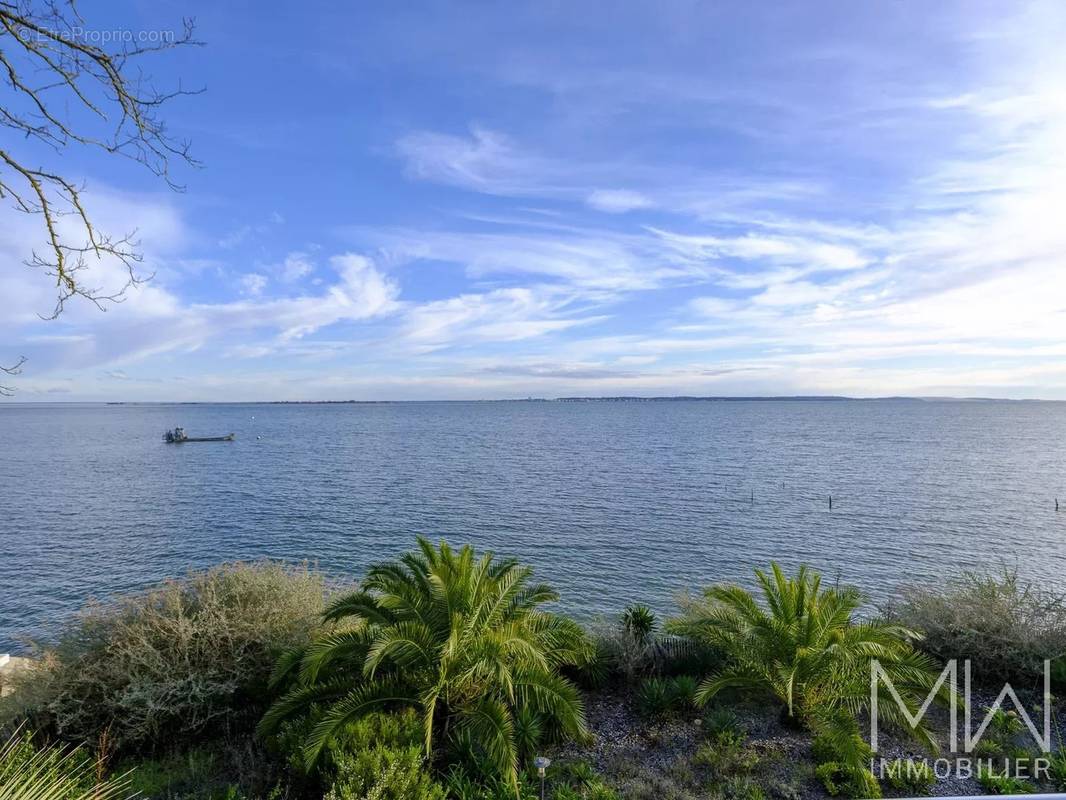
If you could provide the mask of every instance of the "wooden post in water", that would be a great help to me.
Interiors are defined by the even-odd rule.
[[[751,504],[753,507],[754,503],[754,490],[752,487],[751,492]]]
[[[830,495],[828,497],[828,501],[829,509],[831,512],[832,508],[832,496]]]

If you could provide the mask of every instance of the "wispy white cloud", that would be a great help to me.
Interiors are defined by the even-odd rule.
[[[623,213],[634,210],[651,208],[655,205],[653,200],[640,192],[624,189],[597,189],[590,193],[586,199],[587,204],[595,209],[612,213]]]
[[[254,297],[259,296],[267,286],[268,280],[266,276],[256,273],[246,273],[241,277],[240,282],[244,293]]]
[[[544,394],[798,393],[1066,395],[1066,230],[1059,221],[1066,197],[1066,57],[1060,55],[1066,17],[1056,3],[1021,4],[1005,12],[949,5],[932,10],[919,27],[906,14],[887,11],[876,31],[856,15],[838,19],[845,36],[787,36],[806,14],[760,11],[749,45],[762,59],[705,46],[735,21],[729,9],[701,15],[662,12],[618,32],[645,60],[553,41],[553,48],[495,48],[489,65],[471,48],[455,48],[483,91],[537,97],[526,116],[480,106],[482,123],[457,133],[454,117],[413,114],[390,159],[400,203],[338,221],[321,239],[347,244],[317,252],[303,240],[263,243],[283,222],[273,215],[200,238],[216,244],[209,252],[189,252],[192,235],[172,202],[113,196],[104,206],[109,221],[139,226],[157,279],[104,316],[81,308],[48,328],[25,309],[48,311],[48,289],[23,269],[0,271],[0,294],[15,299],[0,331],[32,357],[26,388],[42,392],[113,391],[123,370],[122,391],[157,396],[340,396],[475,397]],[[31,242],[23,219],[0,224],[0,254],[13,261]],[[192,382],[150,384],[157,358],[173,369],[195,356]],[[122,275],[105,263],[94,265],[93,280],[106,287]],[[236,359],[247,372],[235,377],[219,365]]]
[[[290,252],[285,258],[281,266],[280,277],[283,282],[290,283],[296,282],[311,274],[314,270],[314,266],[307,254],[302,252]]]

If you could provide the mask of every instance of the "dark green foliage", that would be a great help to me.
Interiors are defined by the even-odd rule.
[[[448,800],[539,800],[539,783],[535,783],[523,775],[517,776],[515,783],[490,777],[472,776],[461,767],[455,766],[445,777],[443,783]]]
[[[670,623],[673,632],[715,645],[729,660],[702,683],[696,699],[704,704],[726,689],[739,689],[774,697],[782,704],[787,720],[832,739],[837,762],[847,765],[849,780],[867,783],[867,795],[875,791],[876,782],[867,768],[868,751],[858,733],[854,715],[869,705],[871,661],[875,656],[913,716],[940,675],[933,662],[910,645],[915,635],[905,628],[882,621],[863,620],[856,616],[864,598],[853,588],[822,588],[820,576],[801,566],[794,578],[787,577],[776,563],[769,572],[755,571],[762,595],[760,599],[738,586],[716,586],[706,590],[704,601],[690,604],[681,618]],[[879,681],[883,701],[879,715],[889,723],[906,724],[905,715]],[[928,729],[921,725],[907,730],[932,750],[937,746]],[[947,699],[946,684],[939,694]],[[838,782],[829,776],[830,783],[839,788]]]
[[[996,754],[1008,755],[1015,745],[1017,737],[1024,729],[1024,724],[1016,711],[998,708],[989,716],[988,725],[982,737],[981,742],[987,741]]]
[[[155,800],[235,800],[239,798],[272,798],[279,800],[289,796],[290,789],[284,763],[277,753],[268,752],[260,742],[246,738],[221,741],[147,758],[141,757],[120,761],[113,768],[113,774],[129,774],[131,786],[141,796]]]
[[[95,741],[100,734],[109,730],[112,746],[121,752],[149,750],[196,742],[208,734],[251,729],[265,707],[267,683],[279,652],[308,640],[325,605],[325,580],[307,569],[264,563],[227,565],[169,582],[140,595],[122,598],[109,605],[90,605],[64,633],[55,648],[41,654],[41,667],[18,675],[14,694],[0,705],[0,716],[27,716],[34,725],[73,742]]]
[[[732,710],[722,707],[711,707],[705,713],[701,722],[703,730],[709,737],[723,731],[739,732],[739,721],[736,714]]]
[[[920,796],[929,794],[936,781],[933,769],[927,761],[911,759],[897,759],[885,765],[882,775],[893,789],[908,796]]]
[[[819,766],[832,763],[835,768],[822,771],[828,775],[836,775],[830,780],[848,797],[881,797],[881,790],[876,777],[869,768],[875,754],[860,734],[857,722],[852,715],[843,710],[835,710],[830,713],[816,718],[816,734],[812,744],[812,754]],[[824,783],[827,778],[819,776]]]
[[[618,794],[599,776],[588,762],[577,760],[554,765],[549,769],[546,782],[550,790],[548,795],[555,800],[618,800]],[[538,779],[531,772],[530,781],[539,786]]]
[[[683,713],[694,709],[697,684],[696,680],[688,676],[680,676],[673,678],[660,678],[656,677],[646,678],[636,692],[635,699],[638,710],[642,715],[650,717],[662,717],[672,712]]]
[[[545,722],[544,717],[528,707],[521,707],[515,712],[514,725],[514,738],[519,761],[526,762],[533,758],[544,735]]]
[[[690,676],[682,675],[671,678],[669,684],[669,690],[671,698],[671,707],[675,710],[681,712],[690,711],[696,708],[696,697],[698,686],[698,680]]]
[[[815,774],[829,795],[835,797],[843,793],[848,780],[847,771],[844,765],[831,761],[824,761],[816,767]]]
[[[1066,791],[1066,751],[1060,746],[1059,750],[1049,756],[1048,777],[1052,784],[1053,788],[1060,792]]]
[[[818,765],[815,770],[815,775],[822,784],[829,795],[834,797],[839,796],[847,798],[880,798],[881,794],[880,787],[868,769],[858,769],[848,764],[834,761],[829,761]]]
[[[274,680],[291,687],[262,720],[261,732],[274,734],[286,719],[310,715],[315,718],[304,746],[304,765],[313,766],[333,739],[350,723],[375,711],[415,708],[422,723],[422,752],[431,753],[442,745],[468,755],[470,762],[517,787],[519,759],[543,730],[579,739],[587,737],[582,700],[575,686],[561,674],[562,667],[573,667],[590,659],[592,652],[581,628],[570,620],[541,610],[541,606],[558,598],[550,586],[530,583],[531,569],[511,560],[498,560],[489,552],[478,559],[470,546],[454,552],[445,542],[436,547],[420,537],[416,551],[370,569],[360,591],[340,599],[327,610],[326,621],[347,623],[347,628],[288,654],[279,662]],[[518,719],[524,708],[539,718]]]
[[[143,759],[131,765],[121,765],[120,769],[130,769],[131,787],[139,794],[149,798],[180,797],[207,794],[204,790],[217,783],[218,757],[208,749],[195,748],[184,753],[161,758]]]
[[[646,643],[651,640],[658,626],[657,618],[650,608],[644,605],[636,604],[626,608],[622,616],[622,625],[625,632],[637,642]]]
[[[1034,793],[1036,789],[1035,785],[1027,780],[1007,774],[1005,770],[997,770],[985,764],[980,764],[978,770],[977,780],[988,794],[1001,795],[1024,794]]]
[[[637,707],[641,714],[650,717],[658,717],[663,716],[672,708],[672,698],[668,681],[664,678],[646,678],[636,693],[636,701]]]

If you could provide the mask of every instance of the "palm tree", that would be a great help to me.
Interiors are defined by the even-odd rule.
[[[476,558],[471,546],[454,551],[444,541],[437,547],[419,536],[417,550],[370,569],[360,590],[334,602],[325,613],[325,619],[343,626],[310,645],[282,656],[273,683],[291,682],[293,687],[270,708],[260,725],[261,732],[273,733],[284,719],[319,708],[303,751],[308,768],[314,764],[329,741],[350,722],[371,712],[413,706],[422,716],[426,756],[431,756],[441,740],[473,744],[482,758],[516,787],[519,754],[530,749],[529,736],[549,728],[579,739],[587,737],[582,700],[576,688],[559,671],[564,665],[577,665],[592,656],[582,628],[573,622],[540,609],[558,596],[548,585],[530,583],[531,569],[512,560],[496,560],[491,552]]]
[[[870,705],[871,664],[876,658],[913,716],[936,684],[938,672],[933,661],[913,648],[912,642],[920,636],[904,627],[880,620],[862,620],[856,615],[864,600],[855,588],[822,588],[820,576],[801,566],[794,578],[789,578],[775,562],[769,572],[754,570],[762,595],[762,604],[749,592],[737,586],[716,586],[705,590],[703,601],[693,604],[682,618],[669,623],[672,631],[716,647],[727,655],[727,663],[700,683],[696,702],[704,705],[727,687],[768,692],[782,703],[786,720],[826,736],[846,761],[858,768],[869,752],[859,736],[855,716]],[[879,716],[906,729],[934,752],[936,741],[925,725],[910,726],[902,710],[891,699],[880,681]],[[946,684],[941,690],[941,698],[948,697]]]
[[[632,604],[625,609],[622,616],[623,629],[637,642],[643,645],[649,642],[656,630],[658,624],[655,615],[648,606],[641,604]]]

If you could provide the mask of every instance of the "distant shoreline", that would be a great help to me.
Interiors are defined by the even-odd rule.
[[[691,402],[919,402],[927,403],[950,402],[987,403],[1061,403],[1065,400],[1033,398],[966,397],[944,396],[901,396],[855,397],[839,395],[701,396],[686,395],[672,396],[646,396],[624,395],[620,396],[569,396],[550,398],[527,397],[521,398],[446,399],[320,400],[217,400],[187,401],[173,400],[113,401],[93,400],[79,401],[47,400],[9,400],[1,405],[80,405],[125,406],[181,405],[185,406],[208,405],[359,405],[501,403],[650,403]]]

